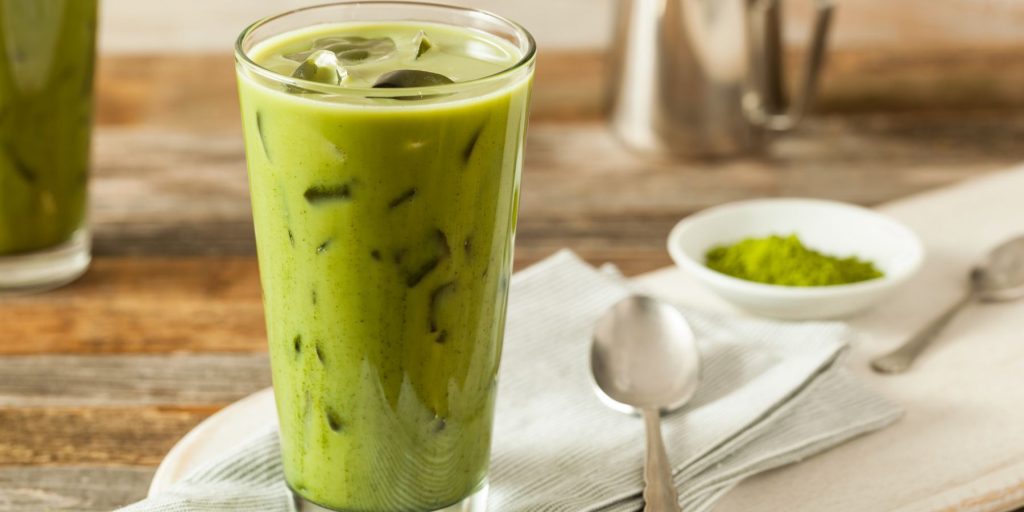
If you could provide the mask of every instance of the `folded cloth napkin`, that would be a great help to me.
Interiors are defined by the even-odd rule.
[[[629,283],[613,272],[596,270],[566,250],[513,276],[504,353],[501,367],[490,480],[489,510],[567,512],[637,510],[641,505],[644,424],[638,418],[612,411],[597,399],[589,372],[589,350],[593,324],[613,304],[631,293]],[[897,420],[901,409],[857,383],[838,362],[851,333],[840,323],[785,323],[714,315],[683,309],[698,339],[703,368],[699,391],[685,410],[664,418],[663,433],[683,508],[689,511],[709,510],[724,493],[748,476],[799,460]],[[166,492],[122,510],[136,512],[236,511],[240,510],[293,511],[281,472],[276,431],[269,431],[219,461],[196,471]]]

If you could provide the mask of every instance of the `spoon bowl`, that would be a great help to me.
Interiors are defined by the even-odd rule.
[[[684,317],[677,309],[661,301],[646,296],[633,296],[618,302],[596,324],[591,354],[591,369],[599,391],[619,409],[633,410],[651,408],[667,413],[677,409],[689,401],[695,393],[699,379],[699,357],[693,333]]]
[[[995,302],[1010,301],[1024,298],[1024,236],[1020,236],[1005,242],[994,248],[976,268],[975,272],[979,274],[976,278],[972,280],[981,301],[988,302]]]

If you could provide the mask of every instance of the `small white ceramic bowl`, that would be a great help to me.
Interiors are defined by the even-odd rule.
[[[727,301],[754,314],[781,319],[821,319],[848,316],[873,306],[909,279],[921,266],[925,251],[919,239],[910,229],[874,211],[840,202],[808,199],[764,199],[732,203],[704,210],[681,221],[673,229],[668,240],[668,250],[675,263],[694,276],[703,284]],[[885,275],[880,278],[853,284],[816,287],[793,287],[758,283],[735,278],[710,269],[704,265],[706,251],[715,246],[734,243],[745,238],[797,234],[806,246],[827,254],[841,257],[854,256],[873,262]]]

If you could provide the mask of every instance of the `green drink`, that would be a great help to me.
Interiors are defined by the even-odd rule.
[[[87,237],[84,232],[91,121],[91,103],[97,6],[97,0],[0,0],[0,167],[0,293],[53,287],[75,278],[84,271],[89,262]]]
[[[359,511],[430,511],[458,505],[480,506],[486,482],[495,391],[510,273],[524,130],[533,66],[533,44],[528,34],[514,24],[480,12],[430,5],[374,3],[319,6],[264,20],[243,33],[238,46],[238,76],[256,236],[285,472],[289,485],[311,507]]]

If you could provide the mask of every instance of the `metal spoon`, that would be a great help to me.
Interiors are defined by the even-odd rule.
[[[988,302],[1010,301],[1024,297],[1024,236],[1019,236],[1003,243],[991,251],[984,260],[970,271],[967,292],[963,298],[929,323],[925,328],[892,352],[872,360],[871,365],[874,370],[881,373],[900,373],[909,369],[913,362],[930,344],[950,321],[964,308],[975,301]]]
[[[647,444],[644,475],[646,484],[644,488],[645,512],[679,511],[678,496],[672,480],[671,469],[661,436],[660,413],[676,410],[690,400],[697,388],[700,370],[700,358],[693,334],[686,320],[676,308],[650,297],[634,296],[618,302],[597,322],[591,353],[591,367],[599,394],[615,409],[629,412],[640,411],[645,421]]]

